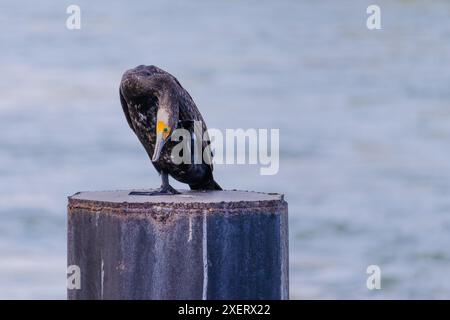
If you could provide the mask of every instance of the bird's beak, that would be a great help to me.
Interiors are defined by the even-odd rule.
[[[165,143],[165,141],[162,133],[157,134],[157,135],[154,152],[152,158],[152,162],[155,162],[159,160],[162,149]]]

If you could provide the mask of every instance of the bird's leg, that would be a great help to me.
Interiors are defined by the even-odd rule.
[[[161,173],[162,184],[161,187],[159,191],[163,194],[181,194],[169,184],[169,177],[167,173],[163,171]]]
[[[168,175],[165,171],[161,171],[161,175],[162,183],[161,187],[158,190],[146,192],[134,191],[129,194],[132,195],[141,195],[145,196],[162,195],[168,195],[181,194],[169,184],[169,179]]]

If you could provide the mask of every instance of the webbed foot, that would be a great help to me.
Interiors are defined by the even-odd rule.
[[[165,185],[167,186],[163,186],[156,190],[152,191],[134,191],[129,193],[129,195],[138,196],[150,196],[167,195],[171,195],[180,194],[180,192],[179,192],[171,186],[169,185]]]

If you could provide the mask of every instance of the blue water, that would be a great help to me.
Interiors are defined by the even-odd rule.
[[[127,126],[118,100],[118,85],[123,71],[140,64],[155,64],[173,73],[190,92],[211,128],[280,128],[281,169],[276,176],[260,176],[258,166],[216,166],[216,180],[226,188],[286,193],[290,215],[290,281],[292,298],[365,298],[450,298],[450,147],[450,3],[446,1],[377,1],[382,13],[382,30],[370,31],[366,28],[366,8],[372,1],[173,1],[135,1],[120,5],[104,1],[75,1],[82,9],[82,29],[75,31],[65,29],[66,8],[73,1],[21,1],[0,3],[0,266],[0,298],[65,298],[66,232],[66,197],[78,191],[152,187],[159,184],[159,179],[142,148]],[[382,289],[371,291],[366,288],[366,267],[373,264],[379,265],[382,272]]]

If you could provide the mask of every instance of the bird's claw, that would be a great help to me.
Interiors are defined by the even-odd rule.
[[[180,194],[180,192],[179,192],[171,186],[169,185],[170,186],[165,186],[158,189],[154,191],[134,191],[129,193],[129,195],[138,196],[148,196],[167,195],[173,195]]]

